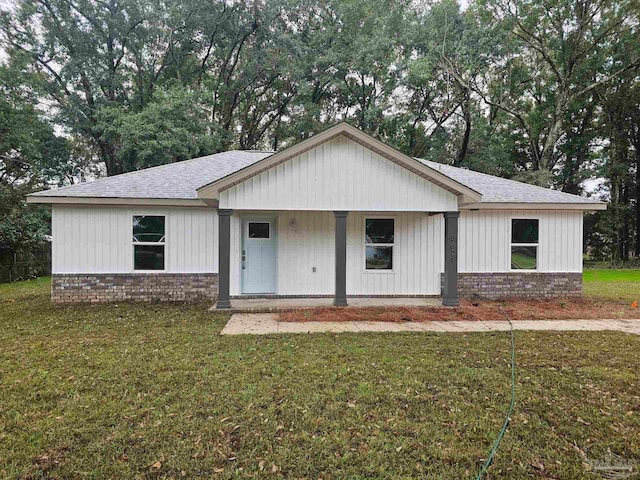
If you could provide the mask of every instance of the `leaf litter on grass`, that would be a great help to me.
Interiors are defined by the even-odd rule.
[[[453,321],[489,321],[504,320],[503,310],[513,320],[615,319],[619,318],[640,319],[640,310],[622,302],[602,301],[583,298],[573,298],[569,299],[511,299],[491,301],[487,300],[462,300],[460,307],[405,307],[401,306],[379,307],[350,307],[346,308],[324,307],[286,311],[280,313],[280,320],[290,322],[310,322],[321,321],[334,322],[371,321],[400,323],[406,322]]]

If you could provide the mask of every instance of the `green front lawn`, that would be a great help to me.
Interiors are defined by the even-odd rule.
[[[0,286],[0,478],[247,478],[386,478],[473,479],[502,424],[509,400],[509,340],[506,334],[334,334],[224,337],[218,336],[227,316],[208,312],[205,305],[124,305],[55,307],[49,304],[47,280]],[[626,458],[640,461],[640,337],[616,333],[517,333],[518,394],[515,415],[492,468],[490,478],[519,479],[531,477],[573,479],[600,478],[585,471],[583,455],[599,457],[609,450]]]
[[[601,299],[626,302],[640,301],[640,270],[592,269],[585,269],[583,275],[583,282],[585,296],[597,299]]]

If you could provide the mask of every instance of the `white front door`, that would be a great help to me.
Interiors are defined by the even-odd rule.
[[[272,294],[276,292],[276,254],[275,221],[268,219],[257,219],[253,220],[245,219],[243,223],[242,270],[242,292],[246,294]]]

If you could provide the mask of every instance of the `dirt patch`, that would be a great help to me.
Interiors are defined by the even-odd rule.
[[[26,472],[23,478],[27,479],[40,478],[44,475],[45,478],[56,478],[49,475],[49,472],[64,462],[67,453],[69,449],[66,445],[50,450],[34,458],[30,471]]]
[[[492,320],[504,320],[503,310],[514,320],[560,320],[583,319],[617,319],[621,318],[640,319],[640,309],[625,303],[601,301],[586,299],[509,299],[501,301],[475,301],[463,300],[460,307],[370,307],[324,308],[294,310],[280,313],[280,320],[291,322],[334,321],[352,321],[417,322],[467,320],[475,321]]]

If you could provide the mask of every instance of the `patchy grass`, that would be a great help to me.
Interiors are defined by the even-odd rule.
[[[636,301],[640,301],[640,269],[630,270],[600,269],[588,269],[584,271],[583,277],[584,293],[586,297],[601,300],[630,303]]]
[[[218,333],[228,317],[207,311],[204,305],[123,305],[56,307],[49,304],[46,280],[0,287],[0,478],[245,478],[423,478],[427,479],[474,478],[500,427],[509,402],[509,337],[504,334],[329,334],[219,337]],[[640,461],[640,337],[618,333],[565,333],[517,332],[518,385],[516,411],[490,473],[492,479],[552,478],[573,479],[601,478],[585,471],[584,456],[600,457],[609,450],[628,459]]]

